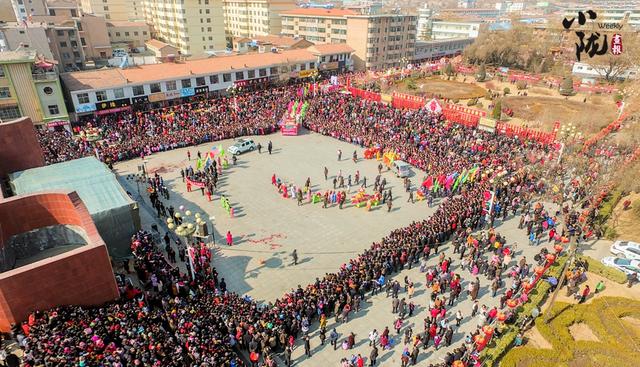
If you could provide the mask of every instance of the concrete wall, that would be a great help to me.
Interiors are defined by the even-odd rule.
[[[0,177],[3,177],[10,173],[43,166],[45,165],[44,157],[40,147],[34,126],[30,118],[27,117],[8,122],[4,122],[0,124]],[[4,224],[4,216],[2,221]]]
[[[41,123],[43,120],[43,115],[33,82],[32,75],[32,62],[26,62],[24,63],[14,63],[5,65],[5,71],[12,84],[19,102],[21,112],[23,116],[28,116],[32,118],[34,123]]]
[[[81,305],[98,305],[117,298],[119,294],[105,245],[79,196],[74,192],[49,192],[45,193],[12,197],[0,202],[0,217],[3,218],[2,239],[7,239],[16,234],[51,225],[74,225],[83,229],[89,241],[88,245],[0,274],[0,331],[8,331],[11,323],[23,321],[32,311],[48,309],[56,306],[76,304]]]

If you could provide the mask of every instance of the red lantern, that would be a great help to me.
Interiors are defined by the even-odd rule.
[[[554,249],[556,253],[557,254],[561,253],[564,248],[562,245],[558,244],[556,244],[555,246],[554,244]]]
[[[501,312],[499,312],[496,317],[498,321],[502,322],[505,321],[507,317],[505,313]]]
[[[453,362],[452,367],[465,367],[464,361],[463,363],[461,360],[457,360]]]
[[[534,271],[536,275],[540,275],[544,273],[544,268],[541,266],[536,266],[534,269]]]
[[[550,253],[546,255],[546,260],[551,264],[555,261],[556,257],[556,256],[557,255],[553,254]]]
[[[479,346],[484,346],[486,343],[486,338],[482,336],[477,336],[475,340],[475,343]]]
[[[527,291],[529,291],[533,288],[533,284],[528,282],[523,282],[522,287],[523,285],[523,288]]]
[[[518,306],[518,302],[514,299],[508,299],[506,303],[509,308],[516,308]]]
[[[562,243],[568,243],[569,241],[570,240],[566,237],[562,237],[561,240]]]
[[[489,326],[490,325],[486,325],[482,327],[482,329],[483,333],[488,337],[489,337],[493,334],[494,330],[493,327]]]

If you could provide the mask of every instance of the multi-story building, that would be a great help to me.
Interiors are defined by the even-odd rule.
[[[17,15],[12,2],[10,1],[0,1],[0,22],[15,22],[17,19]]]
[[[17,23],[8,23],[0,24],[0,52],[21,49],[26,51],[31,50],[36,51],[38,55],[42,55],[46,59],[55,59],[51,49],[53,45],[49,45],[49,26],[45,23],[29,23],[27,27],[23,22]]]
[[[40,62],[37,58],[35,51],[6,51],[0,53],[0,120],[10,120],[25,116],[30,117],[35,124],[54,123],[61,121],[68,121],[68,116],[58,75],[55,71],[47,71],[38,67]],[[46,65],[49,70],[51,65]]]
[[[417,32],[416,36],[418,40],[431,40],[432,21],[433,22],[432,18],[434,11],[426,6],[426,5],[418,9]]]
[[[130,48],[144,48],[147,41],[151,39],[150,30],[149,26],[144,22],[120,21],[110,21],[106,23],[109,37],[111,43],[124,43],[128,44]]]
[[[250,38],[240,37],[233,38],[233,51],[240,53],[245,53],[255,51],[260,52],[281,51],[293,49],[307,48],[315,44],[302,38],[296,38],[284,36],[278,36],[271,35],[267,36],[255,36]]]
[[[354,11],[343,9],[302,8],[280,13],[282,20],[282,34],[291,37],[302,37],[309,41],[316,43],[347,43],[347,16],[353,16],[359,14]]]
[[[416,36],[416,29],[417,17],[413,15],[385,14],[375,15],[347,15],[347,44],[354,48],[354,66],[356,70],[369,69],[378,70],[405,65],[413,59]]]
[[[226,30],[228,37],[242,37],[265,36],[271,34],[281,34],[282,24],[280,13],[297,8],[296,0],[223,0],[224,6],[224,15]]]
[[[353,49],[346,44],[326,44],[312,46],[306,49],[289,50],[276,53],[267,52],[257,56],[253,54],[225,56],[210,59],[190,60],[178,63],[168,63],[152,65],[143,65],[124,69],[116,68],[67,73],[60,75],[68,93],[69,108],[75,111],[74,118],[78,119],[133,109],[139,110],[183,103],[214,93],[225,93],[226,89],[233,85],[245,86],[260,85],[292,79],[305,78],[315,75],[317,71],[331,73],[346,71],[351,69],[351,56]]]
[[[106,19],[112,21],[120,21],[139,20],[143,19],[143,15],[142,0],[79,0],[83,11],[84,12],[102,16]]]
[[[412,61],[418,63],[428,61],[433,61],[438,60],[444,57],[452,57],[461,54],[465,48],[474,42],[474,38],[452,38],[448,39],[421,41],[416,41],[415,48],[415,52]]]
[[[431,39],[437,40],[451,38],[477,38],[479,34],[482,22],[460,22],[454,21],[432,20]]]
[[[6,8],[8,6],[13,7],[14,13],[13,19],[7,20],[12,22],[16,21],[20,21],[27,20],[30,16],[39,15],[46,15],[47,13],[46,6],[44,0],[4,0],[0,2],[0,12],[5,12],[6,10],[3,11],[2,8]]]
[[[171,0],[143,0],[143,5],[145,20],[152,28],[152,37],[173,45],[185,56],[202,57],[208,55],[207,51],[222,50],[227,49],[227,44],[224,25],[224,17],[223,4],[221,0],[183,0],[179,1]]]
[[[445,9],[440,9],[438,12],[440,16],[452,17],[453,18],[462,17],[466,17],[471,16],[484,19],[485,18],[496,18],[500,15],[500,11],[498,9],[486,8],[449,8]]]

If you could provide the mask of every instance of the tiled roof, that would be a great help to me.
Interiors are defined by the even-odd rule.
[[[354,11],[345,9],[330,9],[308,8],[301,8],[299,9],[291,10],[279,13],[282,15],[297,15],[301,16],[334,17],[341,17],[349,15],[357,15],[358,13]]]

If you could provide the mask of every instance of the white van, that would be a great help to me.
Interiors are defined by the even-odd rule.
[[[397,160],[393,162],[393,170],[397,177],[403,178],[411,175],[411,166],[407,163],[403,161]]]

